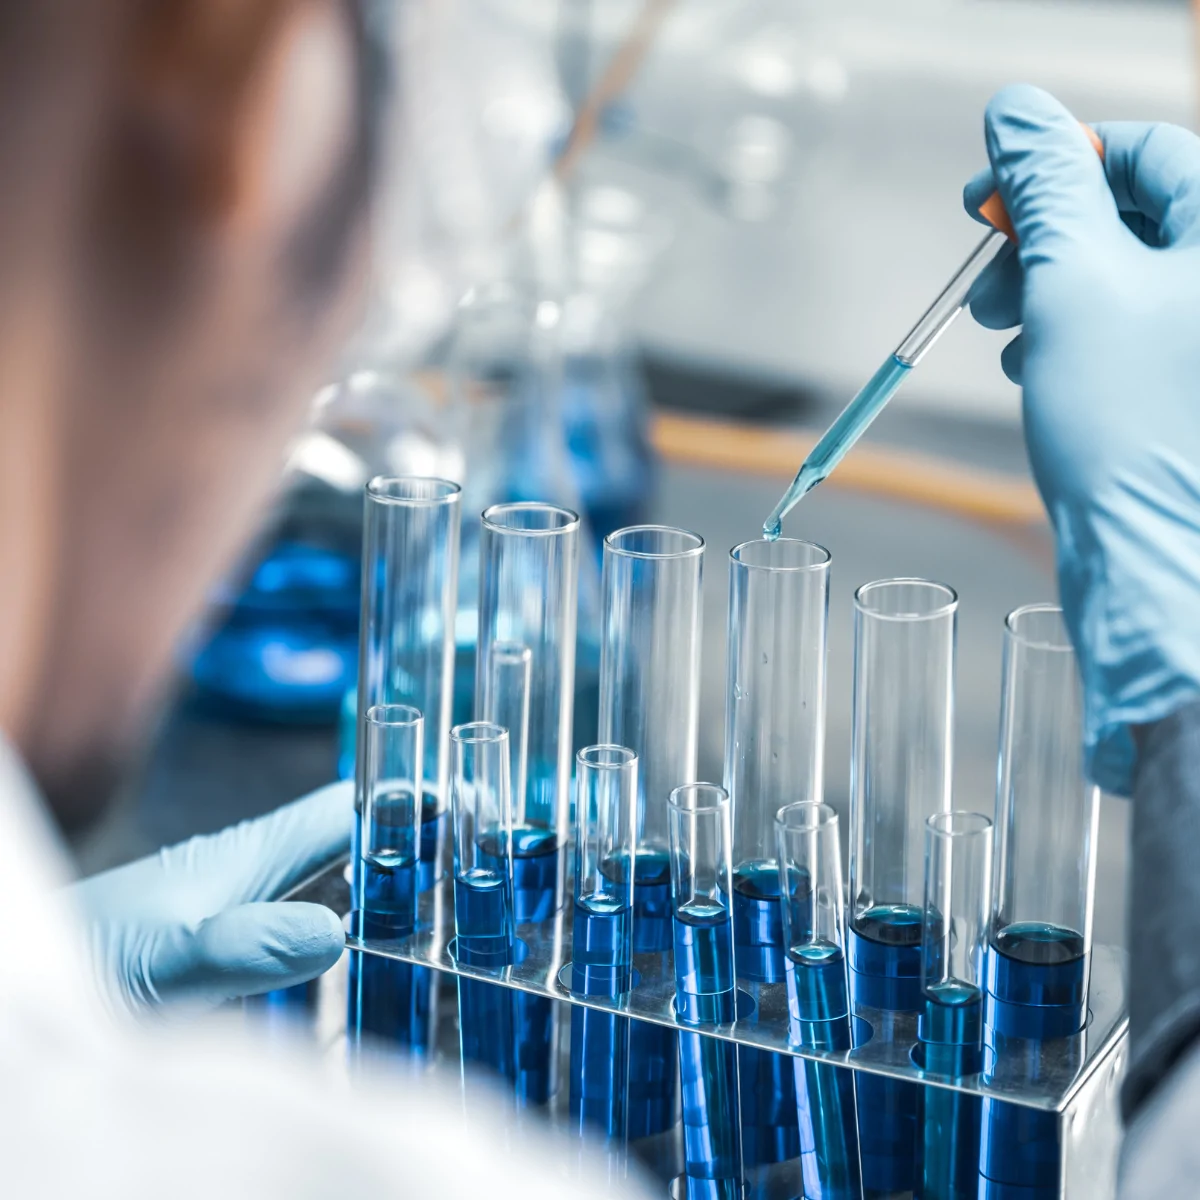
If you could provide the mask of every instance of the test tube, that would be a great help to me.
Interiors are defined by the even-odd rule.
[[[763,985],[783,985],[785,957],[774,817],[789,802],[821,801],[823,787],[826,645],[830,552],[804,540],[748,541],[731,550],[725,757],[725,784],[731,796],[734,834],[734,937],[737,973],[758,1006]],[[792,1159],[800,1152],[794,1073],[791,1058],[743,1046],[739,1052],[744,1164],[747,1171]]]
[[[455,957],[464,964],[498,970],[511,963],[514,951],[512,827],[508,730],[490,723],[478,722],[455,727],[451,732],[454,766],[451,796],[454,838]],[[461,1053],[464,1064],[478,1062],[509,1078],[513,1073],[513,1011],[509,989],[462,975],[458,980],[460,1017]]]
[[[420,890],[427,890],[441,878],[445,821],[449,788],[449,734],[453,681],[461,490],[457,484],[434,477],[376,477],[366,486],[365,499],[358,695],[359,731],[356,810],[362,817],[365,714],[375,705],[408,704],[424,714],[424,790],[422,799]],[[362,881],[358,872],[354,877],[355,906]],[[352,861],[361,862],[357,842]]]
[[[775,837],[782,910],[789,1012],[789,1037],[795,1045],[817,1050],[849,1050],[852,1041],[846,967],[840,837],[837,813],[828,805],[813,802],[798,802],[780,808],[775,819]],[[794,1057],[792,1061],[798,1106],[804,1195],[811,1200],[861,1200],[862,1190],[853,1072],[833,1065]]]
[[[670,796],[668,829],[673,916],[676,1015],[685,1024],[728,1023],[736,1018],[732,931],[732,837],[729,795],[722,787],[706,783],[691,783],[675,789]],[[678,1034],[683,1100],[685,1174],[689,1181],[699,1181],[704,1195],[719,1200],[741,1200],[742,1174],[736,1045],[728,1041],[696,1033]]]
[[[698,738],[701,596],[704,540],[686,530],[661,526],[633,526],[607,535],[603,550],[599,741],[629,747],[638,757],[637,846],[634,871],[634,952],[659,955],[660,969],[668,970],[666,953],[671,947],[670,871],[667,838],[667,807],[672,789],[695,780]],[[635,1021],[631,1029],[628,1123],[630,1140],[660,1135],[675,1125],[678,1113],[676,1036],[670,1028]]]
[[[955,811],[934,814],[927,821],[922,961],[923,1006],[919,1021],[918,1061],[926,1071],[955,1079],[978,1073],[982,1064],[982,1000],[987,932],[991,909],[992,821],[974,812]],[[979,1186],[980,1098],[937,1088],[922,1088],[919,1117],[918,1172],[920,1200],[976,1200]]]
[[[930,815],[950,808],[954,666],[957,595],[944,584],[918,579],[893,579],[863,585],[855,595],[855,652],[852,735],[849,960],[853,1006],[874,1010],[868,1020],[853,1022],[854,1037],[896,1038],[895,1014],[920,1011],[925,823]],[[918,1091],[912,1084],[864,1074],[857,1087],[864,1192],[888,1194],[913,1189]]]
[[[424,762],[422,713],[409,705],[386,705],[369,708],[365,718],[364,799],[359,929],[363,937],[391,940],[407,937],[416,927],[420,816]],[[378,1044],[404,1045],[419,1050],[428,1016],[422,1004],[426,993],[413,965],[381,956],[360,954],[351,989],[349,1030],[352,1045],[360,1047],[364,1036],[376,1039]]]
[[[1054,1038],[1053,1061],[1076,1063],[1084,1050],[1095,881],[1099,793],[1083,776],[1081,695],[1076,661],[1058,606],[1037,604],[1015,610],[1006,618],[996,821],[994,897],[986,961],[984,1031],[984,1077],[1008,1087],[1036,1080],[1052,1056],[1043,1054],[1043,1042]],[[1022,1108],[988,1096],[983,1101],[980,1198],[995,1200],[1016,1193],[1038,1200],[1059,1195],[1061,1145],[1056,1114]]]
[[[1086,1014],[1095,884],[1099,791],[1083,777],[1081,697],[1076,661],[1058,606],[1039,604],[1017,609],[1006,618],[1000,752],[998,774],[995,894],[987,982],[988,1024],[1004,1035],[1028,1038],[1066,1037],[1082,1028]]]
[[[576,761],[576,854],[571,989],[581,995],[616,997],[629,990],[632,980],[632,947],[633,861],[636,827],[637,757],[625,747],[597,745],[579,750]],[[611,1139],[624,1139],[629,1038],[629,1019],[593,1009],[575,1006],[571,1018],[570,1116],[581,1131],[596,1131]]]
[[[476,717],[509,727],[513,777],[521,789],[512,797],[515,918],[517,922],[543,921],[562,906],[569,806],[577,605],[579,518],[573,511],[544,503],[513,503],[490,506],[482,516],[480,601],[476,685]]]

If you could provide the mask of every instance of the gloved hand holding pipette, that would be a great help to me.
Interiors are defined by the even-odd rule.
[[[1055,531],[1061,600],[1084,675],[1086,760],[1091,777],[1109,791],[1129,793],[1135,756],[1131,728],[1159,720],[1200,696],[1200,138],[1176,126],[1121,123],[1094,125],[1106,148],[1102,164],[1073,115],[1051,96],[1031,86],[1015,86],[997,94],[987,109],[986,136],[991,165],[965,188],[964,204],[971,215],[997,186],[1016,229],[1020,248],[977,286],[970,310],[989,329],[1024,328],[1002,353],[1005,373],[1023,386],[1025,431],[1034,474]]]
[[[91,877],[69,890],[82,915],[93,967],[103,993],[114,1008],[140,1012],[173,1001],[205,1006],[303,982],[329,969],[342,953],[344,936],[340,921],[330,909],[318,904],[272,902],[348,850],[353,809],[353,784],[333,784],[257,820],[245,822],[214,835],[198,837],[128,865]]]

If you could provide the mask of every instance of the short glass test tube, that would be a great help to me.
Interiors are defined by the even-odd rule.
[[[365,721],[364,796],[359,931],[363,937],[390,941],[408,936],[416,927],[420,816],[424,765],[422,713],[409,705],[381,705],[368,710]],[[351,978],[349,1028],[351,1043],[357,1046],[363,1037],[373,1038],[378,1046],[399,1045],[420,1050],[429,1021],[427,973],[408,963],[380,956],[357,954],[357,967]]]
[[[637,758],[627,747],[597,745],[581,749],[576,759],[576,833],[575,888],[571,975],[571,989],[581,995],[616,997],[629,990],[632,982],[632,947],[633,859],[636,832]],[[598,1133],[610,1139],[623,1139],[626,1125],[626,1079],[629,1051],[629,1019],[601,1011],[575,1005],[571,1015],[570,1115],[580,1131]]]
[[[634,870],[634,952],[659,954],[665,971],[672,937],[667,811],[671,790],[696,780],[704,539],[679,528],[634,525],[606,536],[603,552],[600,687],[598,721],[600,742],[629,747],[638,757],[637,845]],[[635,1021],[630,1030],[628,1134],[631,1141],[663,1134],[677,1123],[678,1113],[676,1036],[673,1029]]]
[[[1086,1020],[1095,885],[1099,792],[1083,775],[1081,693],[1076,662],[1059,607],[1040,603],[1015,610],[1006,618],[1000,750],[996,807],[995,890],[987,980],[987,1024],[1003,1035],[1024,1038],[1067,1037],[1082,1028]]]
[[[758,1005],[761,986],[783,983],[785,955],[774,820],[778,809],[791,802],[821,801],[823,792],[826,647],[830,553],[822,547],[802,540],[748,541],[730,551],[728,668],[726,702],[725,784],[730,793],[734,828],[734,937],[737,973]],[[800,1147],[793,1065],[789,1057],[745,1047],[739,1051],[744,1165],[748,1172],[797,1157]]]
[[[731,822],[729,798],[723,787],[695,782],[673,790],[669,803],[668,828],[673,912],[676,1016],[686,1024],[726,1023],[734,1021],[737,1008],[732,945]],[[731,1042],[694,1033],[679,1034],[679,1062],[683,1096],[685,1175],[708,1196],[723,1200],[740,1200],[742,1188],[739,1095],[736,1046]]]
[[[946,585],[919,579],[895,579],[866,584],[856,592],[851,779],[850,916],[849,949],[851,996],[854,1006],[879,1010],[872,1031],[864,1021],[852,1024],[855,1037],[895,1038],[893,1013],[920,1011],[925,824],[929,816],[949,809],[951,789],[953,690],[957,595]],[[912,1190],[914,1183],[917,1093],[913,1085],[867,1074],[857,1084],[863,1179],[867,1194]]]
[[[922,967],[923,1004],[918,1027],[920,1065],[928,1072],[957,1079],[979,1072],[982,1064],[982,998],[988,923],[991,909],[992,820],[978,813],[955,811],[935,814],[927,821]],[[979,1188],[980,1098],[937,1088],[922,1088],[919,1120],[917,1200],[976,1200]]]
[[[461,490],[457,484],[441,479],[417,477],[377,477],[368,484],[365,492],[358,697],[359,731],[356,809],[361,818],[364,790],[362,766],[365,750],[365,714],[376,705],[409,704],[424,716],[424,788],[421,811],[421,891],[429,888],[441,877],[445,822],[449,791],[449,735],[453,686],[454,626],[457,598]],[[354,876],[355,906],[362,878]],[[362,860],[356,845],[353,861]]]
[[[569,809],[579,553],[579,517],[569,510],[544,503],[495,504],[482,517],[479,629],[476,671],[476,718],[509,728],[512,779],[514,892],[515,918],[518,922],[545,920],[562,906]]]
[[[512,823],[508,730],[494,724],[479,722],[455,727],[450,736],[453,753],[452,803],[454,850],[455,957],[464,964],[497,970],[511,963],[514,950],[511,835]],[[509,989],[463,975],[458,978],[462,1059],[466,1063],[481,1063],[510,1078],[513,1072],[513,1011]]]
[[[795,1045],[818,1050],[848,1050],[852,1042],[846,966],[840,838],[837,814],[826,804],[800,801],[780,808],[775,821],[776,850],[781,894],[789,1011],[789,1037]],[[798,1108],[804,1196],[812,1200],[861,1200],[862,1192],[853,1072],[827,1063],[792,1058]]]

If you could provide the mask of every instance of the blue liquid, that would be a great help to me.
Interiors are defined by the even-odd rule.
[[[632,975],[631,942],[632,910],[620,901],[603,893],[577,899],[574,909],[572,948],[572,990],[585,995],[617,996],[629,989]]]
[[[782,519],[805,494],[824,481],[900,387],[912,369],[910,365],[893,355],[884,361],[871,378],[842,411],[806,458],[795,478],[763,525],[763,535],[768,540],[774,541],[780,536]]]
[[[556,1045],[557,1011],[555,1002],[548,998],[519,991],[512,993],[514,1044],[513,1070],[515,1094],[519,1103],[525,1106],[543,1106],[549,1103],[556,1089],[557,1078],[555,1049]]]
[[[1072,1036],[1084,1025],[1088,961],[1082,937],[1074,930],[1044,922],[1012,923],[996,936],[988,953],[985,1025],[984,1076],[1016,1083],[1037,1081],[1042,1069],[1044,1040],[1058,1040],[1058,1057],[1082,1054],[1081,1038]],[[1016,1106],[990,1097],[983,1100],[980,1197],[989,1200],[1051,1200],[1058,1196],[1062,1150],[1056,1114]]]
[[[418,879],[418,891],[429,891],[443,876],[443,847],[447,822],[445,809],[439,810],[439,802],[435,794],[427,791],[424,796],[421,811],[419,832],[420,856],[420,871]]]
[[[498,969],[512,961],[513,935],[509,881],[504,873],[476,867],[455,878],[455,957],[467,964]],[[460,1043],[463,1062],[483,1065],[510,1079],[514,1074],[514,1013],[511,990],[500,986],[460,976],[458,980],[460,1019]]]
[[[977,1200],[979,1186],[981,1099],[934,1088],[922,1088],[920,1094],[916,1200]],[[921,1042],[918,1059],[926,1070],[955,1079],[978,1073],[981,1067],[982,994],[977,987],[951,978],[928,988],[921,1018]]]
[[[512,831],[515,920],[519,923],[545,921],[557,910],[561,858],[557,835],[553,830],[534,826],[520,826]],[[482,842],[480,849],[484,856],[494,858],[497,863],[503,863],[503,850],[494,840]]]
[[[374,807],[374,826],[370,832],[369,844],[372,848],[363,858],[361,880],[363,891],[360,906],[364,914],[364,937],[398,938],[410,934],[416,925],[418,857],[415,796],[410,792],[382,793]]]
[[[920,958],[922,911],[917,905],[875,905],[857,918],[850,935],[850,984],[855,1004],[888,1011],[918,1011],[921,1003]],[[857,1094],[863,1186],[868,1192],[910,1191],[914,1186],[919,1088],[915,1085],[862,1072],[858,1081]],[[856,1044],[862,1044],[864,1034],[871,1034],[866,1022],[854,1021],[852,1027]],[[886,1028],[874,1031],[874,1036],[885,1037],[890,1033]]]
[[[795,1058],[793,1064],[798,1110],[804,1195],[810,1200],[858,1200],[862,1195],[854,1079],[851,1071],[828,1064]],[[839,946],[819,940],[792,947],[787,954],[790,1037],[795,1044],[813,1049],[844,1050],[850,1047],[851,1037],[845,960]]]
[[[743,1124],[742,1137],[743,1161],[746,1169],[786,1161],[800,1154],[793,1066],[789,1057],[742,1046],[739,1050],[739,1072]],[[749,983],[752,997],[758,1002],[758,985],[781,982],[784,978],[783,923],[778,868],[774,862],[745,862],[734,872],[734,939],[737,976]]]
[[[784,976],[783,927],[778,868],[774,863],[750,862],[742,865],[734,874],[734,941],[736,948],[738,976],[751,982],[770,983],[781,982]]]
[[[678,1037],[674,1029],[634,1019],[630,1024],[629,1040],[630,1046],[627,1113],[629,1141],[657,1136],[674,1127],[678,1120]]]
[[[736,1198],[741,1190],[740,1120],[736,1045],[691,1033],[678,1035],[683,1104],[685,1169],[689,1182],[689,1197],[697,1187],[700,1195]],[[733,1021],[736,1012],[731,919],[728,906],[713,900],[694,900],[677,908],[674,920],[676,1012],[680,1019],[692,1024]]]
[[[580,1132],[598,1134],[611,1139],[624,1139],[626,1128],[626,1078],[629,1057],[630,1021],[626,1018],[573,1005],[571,1019],[569,1112],[573,1124]]]
[[[1007,925],[994,939],[987,961],[988,1024],[1007,1036],[1026,1038],[1066,1037],[1077,1032],[1084,1026],[1088,959],[1084,952],[1084,940],[1075,930],[1040,922],[1024,922]]]
[[[672,934],[669,854],[665,848],[647,847],[637,849],[634,867],[634,953],[658,953],[670,949]]]
[[[736,1016],[736,995],[734,979],[732,945],[732,925],[728,908],[719,902],[708,900],[695,900],[679,907],[674,920],[674,960],[676,984],[676,1012],[680,1019],[689,1023],[729,1023]]]

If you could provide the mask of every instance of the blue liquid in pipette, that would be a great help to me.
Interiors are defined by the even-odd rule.
[[[799,1155],[799,1130],[792,1058],[744,1046],[739,1048],[738,1060],[742,1115],[742,1160],[747,1169],[786,1161]],[[752,861],[743,863],[734,873],[734,938],[736,971],[739,979],[745,982],[757,1006],[761,986],[782,982],[784,977],[783,924],[778,869],[774,862]]]
[[[802,1176],[805,1196],[814,1200],[862,1200],[854,1079],[850,1070],[795,1057],[793,1066],[799,1113]],[[851,1037],[845,959],[839,946],[819,939],[789,948],[786,956],[789,999],[789,1035],[794,1044],[822,1050],[844,1050],[850,1047]]]
[[[590,1129],[612,1139],[625,1136],[626,1085],[629,1047],[629,1019],[575,1006],[572,1011],[569,1106],[572,1120],[581,1131]],[[603,893],[577,898],[574,910],[572,949],[572,990],[584,995],[616,997],[629,989],[632,981],[631,948],[631,908],[619,899]]]
[[[689,1196],[700,1196],[708,1200],[739,1200],[741,1189],[740,1121],[737,1075],[737,1048],[730,1042],[683,1032],[679,1037],[679,1060],[683,1099],[685,1166]],[[694,900],[678,907],[674,919],[676,1014],[687,1023],[730,1022],[736,1014],[732,943],[732,925],[728,907],[714,900]]]
[[[850,984],[855,1004],[890,1012],[914,1012],[921,1006],[920,957],[922,911],[919,906],[904,904],[873,905],[856,919],[850,933]],[[858,1082],[857,1095],[864,1190],[885,1193],[911,1191],[914,1181],[918,1092],[916,1085],[863,1073]],[[888,1021],[872,1032],[875,1038],[893,1037]],[[865,1022],[853,1022],[856,1045],[864,1031]],[[868,1037],[873,1035],[869,1027],[865,1028]]]
[[[980,1098],[936,1088],[922,1088],[919,1092],[916,1200],[974,1200],[978,1197],[981,1114]],[[982,992],[977,988],[958,979],[946,979],[927,988],[921,1020],[918,1060],[926,1071],[957,1080],[980,1071],[981,1063]]]
[[[906,379],[912,367],[892,354],[881,366],[835,420],[805,460],[795,478],[763,526],[763,537],[770,542],[781,536],[783,516],[808,492],[825,480]]]

